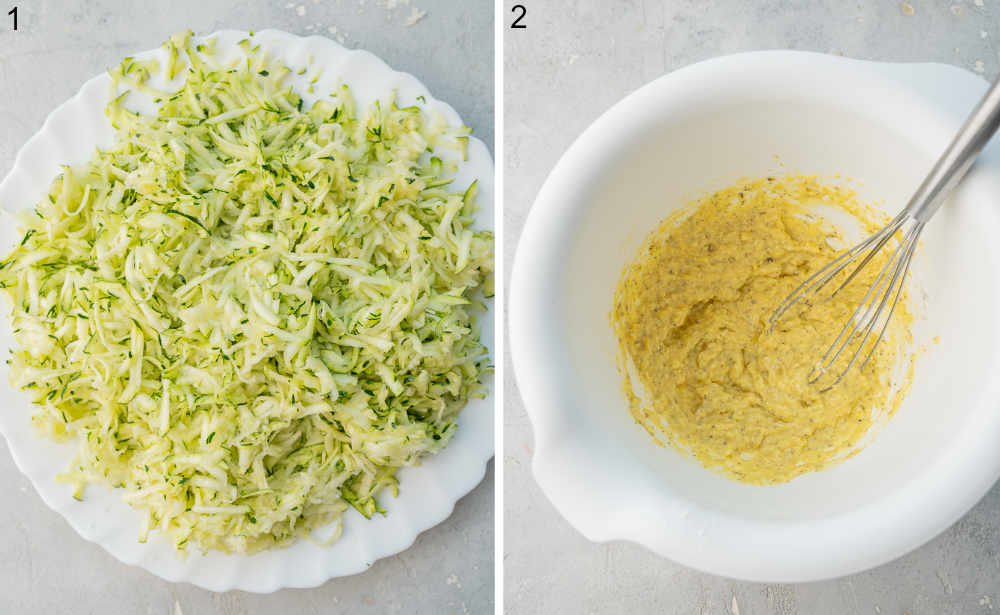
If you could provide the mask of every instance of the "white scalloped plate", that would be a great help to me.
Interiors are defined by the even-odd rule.
[[[166,580],[188,582],[213,591],[240,590],[264,593],[287,587],[314,587],[331,578],[363,572],[378,559],[408,549],[419,533],[445,520],[457,501],[482,480],[488,460],[493,456],[493,396],[470,402],[460,415],[458,432],[444,452],[424,460],[421,466],[400,470],[400,496],[383,493],[380,502],[388,514],[366,520],[352,508],[346,516],[343,537],[328,548],[303,540],[288,548],[272,550],[250,556],[190,553],[185,560],[176,556],[173,547],[154,533],[147,544],[137,542],[140,515],[119,499],[124,492],[89,486],[81,503],[72,498],[69,487],[54,480],[71,462],[75,445],[58,445],[34,436],[29,422],[33,407],[24,395],[5,388],[1,393],[0,427],[15,461],[49,507],[61,514],[82,537],[95,542],[124,563],[137,565]],[[9,212],[32,207],[40,200],[62,164],[78,165],[89,159],[95,148],[111,144],[113,132],[102,110],[108,100],[109,75],[104,74],[85,82],[79,93],[52,112],[41,129],[19,152],[12,170],[0,185],[0,205]],[[377,99],[385,100],[395,90],[401,105],[416,104],[418,96],[426,99],[425,109],[442,112],[452,124],[463,125],[455,109],[433,98],[424,85],[410,75],[395,71],[369,52],[346,49],[324,37],[302,37],[268,29],[255,34],[254,41],[294,70],[313,58],[313,68],[293,83],[309,104],[316,98],[303,91],[320,66],[323,71],[314,91],[326,94],[343,82],[350,87],[361,110]],[[487,147],[475,137],[469,143],[467,160],[460,161],[454,185],[464,190],[475,178],[479,180],[479,227],[493,228],[493,163]],[[227,29],[201,38],[217,38],[220,54],[236,53],[236,43],[249,33]],[[0,251],[5,252],[19,239],[9,219],[0,229]],[[484,344],[493,352],[494,313],[492,305],[482,324]],[[7,318],[1,320],[0,347],[14,346]],[[159,49],[135,55],[137,59],[164,57]],[[0,381],[8,381],[7,364],[0,363]]]

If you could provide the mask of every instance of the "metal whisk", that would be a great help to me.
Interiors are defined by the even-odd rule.
[[[836,386],[855,364],[874,332],[878,332],[860,368],[867,364],[884,336],[900,296],[920,234],[927,222],[938,210],[946,197],[965,175],[979,154],[1000,126],[1000,76],[991,86],[905,207],[890,223],[862,242],[844,253],[808,278],[779,305],[769,319],[770,331],[787,311],[800,300],[809,303],[809,299],[852,263],[862,260],[830,296],[834,296],[850,283],[860,272],[899,231],[903,239],[898,242],[854,313],[826,352],[808,375],[809,383],[816,383],[829,372],[851,343],[861,339],[851,359],[833,383],[823,388],[824,392]]]

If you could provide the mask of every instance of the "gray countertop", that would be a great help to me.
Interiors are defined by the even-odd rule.
[[[453,105],[476,135],[492,147],[494,90],[493,3],[489,0],[341,0],[253,1],[245,0],[177,1],[83,0],[56,2],[8,0],[0,6],[0,168],[1,177],[11,168],[16,151],[41,125],[48,112],[75,93],[84,81],[132,53],[156,47],[173,32],[189,28],[201,34],[224,28],[255,29],[276,28],[302,35],[318,34],[375,53],[396,69],[415,74],[437,97]],[[482,483],[458,503],[450,519],[421,535],[410,550],[380,561],[363,574],[331,581],[316,589],[280,591],[265,597],[236,591],[218,595],[184,584],[169,584],[140,569],[121,564],[96,545],[81,539],[58,515],[47,508],[14,465],[4,443],[0,445],[0,492],[5,494],[0,512],[0,613],[36,614],[76,613],[176,615],[274,613],[399,613],[437,615],[445,613],[492,614],[494,598],[494,531],[492,462]],[[12,32],[7,10],[18,4],[18,32]]]
[[[508,278],[518,238],[535,195],[553,165],[578,134],[612,104],[650,80],[688,64],[719,55],[748,50],[783,48],[811,50],[865,59],[945,62],[994,77],[1000,70],[1000,0],[908,0],[913,12],[897,1],[843,2],[838,0],[780,1],[633,0],[612,2],[594,0],[527,2],[526,30],[506,30],[504,57],[505,177],[504,252],[505,274]],[[832,581],[800,585],[769,585],[738,582],[695,572],[627,543],[595,544],[586,541],[559,516],[531,478],[532,435],[508,358],[505,364],[504,544],[505,612],[519,614],[676,613],[752,615],[963,614],[1000,612],[1000,486],[994,488],[970,513],[942,535],[912,553],[877,569]],[[513,2],[505,2],[507,20]]]

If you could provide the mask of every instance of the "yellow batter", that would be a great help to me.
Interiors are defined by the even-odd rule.
[[[710,195],[668,218],[649,236],[637,259],[625,270],[617,288],[612,318],[623,359],[623,374],[633,416],[655,438],[662,433],[668,443],[694,456],[704,465],[737,480],[754,484],[779,483],[838,462],[850,455],[876,418],[894,414],[910,381],[889,382],[908,340],[911,318],[904,293],[885,339],[863,371],[854,367],[839,385],[826,392],[806,381],[809,372],[849,318],[879,271],[879,262],[870,263],[863,274],[832,299],[787,312],[771,334],[767,322],[775,307],[809,275],[830,261],[844,245],[837,231],[809,211],[816,204],[838,207],[859,219],[866,230],[874,230],[870,211],[860,205],[851,190],[819,183],[815,178],[790,176],[749,181]]]

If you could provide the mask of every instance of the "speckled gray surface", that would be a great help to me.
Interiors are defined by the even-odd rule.
[[[0,7],[0,146],[0,177],[10,169],[17,149],[40,127],[48,112],[75,93],[83,82],[129,54],[158,46],[170,33],[189,27],[202,34],[223,28],[261,29],[272,27],[303,35],[320,34],[379,55],[393,68],[413,73],[438,97],[452,104],[480,138],[493,146],[493,5],[492,1],[402,0],[192,1],[77,0],[60,2],[7,0]],[[480,614],[493,613],[493,463],[481,485],[458,503],[450,519],[421,535],[414,546],[399,555],[380,561],[364,574],[333,580],[314,590],[284,590],[265,597],[241,592],[215,594],[187,585],[166,583],[140,569],[120,564],[101,548],[78,537],[62,518],[45,506],[13,464],[5,444],[0,445],[0,562],[0,613],[35,614],[77,613],[177,615],[275,613],[334,613]],[[6,12],[15,4],[19,6],[19,30],[12,33]],[[410,28],[405,25],[417,9],[427,14]]]
[[[904,14],[901,2],[781,1],[634,0],[614,2],[595,0],[528,2],[527,30],[506,30],[504,57],[505,178],[504,257],[507,277],[518,238],[535,194],[561,154],[585,127],[613,103],[655,77],[698,60],[740,51],[775,48],[805,49],[866,59],[946,62],[993,77],[1000,69],[1000,0],[953,1],[909,0],[914,14]],[[508,359],[505,365],[505,543],[504,548],[505,612],[515,614],[657,613],[815,615],[872,614],[934,615],[1000,612],[1000,486],[995,487],[968,515],[939,537],[909,555],[874,570],[833,581],[791,586],[742,583],[694,572],[627,543],[595,544],[586,541],[557,514],[530,477],[531,431]],[[514,2],[504,1],[507,16]]]

